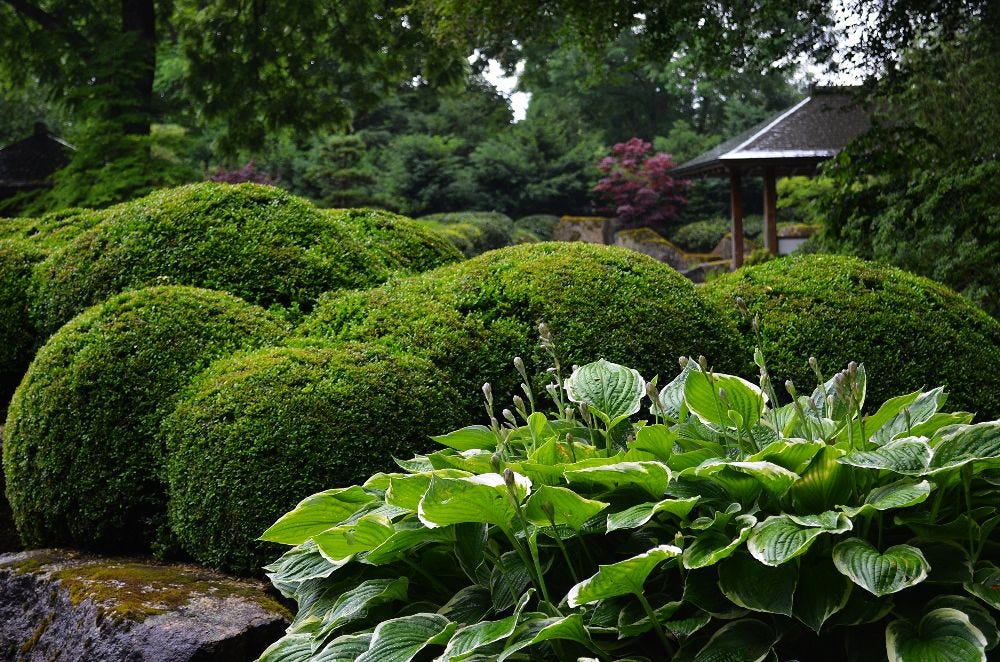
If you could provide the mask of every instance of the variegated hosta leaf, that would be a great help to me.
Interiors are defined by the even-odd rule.
[[[261,535],[260,540],[290,545],[301,544],[313,536],[342,522],[369,503],[375,501],[377,497],[358,486],[327,490],[308,497],[299,503],[294,509],[283,516]]]
[[[283,637],[270,646],[262,653],[256,662],[312,662],[312,636],[308,634],[291,634]]]
[[[363,633],[355,635],[343,635],[333,640],[314,656],[309,658],[309,662],[353,662],[366,652],[370,646],[373,633]]]
[[[463,471],[456,469],[443,469],[434,471],[411,474],[399,474],[387,476],[387,485],[385,489],[385,503],[403,508],[412,512],[416,511],[420,501],[430,484],[431,477],[436,475],[442,478],[456,478],[473,476],[471,472]]]
[[[637,528],[649,522],[657,512],[667,512],[681,518],[686,517],[700,498],[696,496],[683,499],[665,499],[658,502],[651,502],[638,504],[620,512],[608,515],[607,522],[607,532],[623,529]]]
[[[835,545],[833,549],[833,560],[838,570],[859,586],[879,597],[900,591],[923,581],[927,576],[929,565],[920,550],[908,545],[899,545],[892,547],[881,553],[867,542],[856,538],[851,538]]]
[[[996,610],[1000,610],[1000,569],[992,563],[985,561],[981,561],[975,567],[972,581],[964,584],[965,590],[982,600]]]
[[[885,469],[904,475],[920,475],[926,472],[931,459],[932,451],[925,437],[907,437],[891,441],[873,451],[859,451],[851,453],[837,459],[838,463],[864,468]]]
[[[895,415],[876,429],[870,426],[868,430],[873,430],[869,441],[879,445],[883,445],[896,438],[907,436],[913,436],[912,427],[927,421],[939,410],[947,398],[942,386],[927,392],[919,393],[915,399],[901,408]]]
[[[926,604],[925,612],[940,608],[952,608],[964,613],[969,619],[972,625],[982,633],[986,640],[986,650],[990,651],[1000,643],[1000,630],[993,613],[985,606],[973,598],[959,595],[942,595],[932,599]]]
[[[373,632],[368,650],[356,658],[356,662],[408,662],[427,646],[433,643],[444,644],[456,628],[456,624],[452,623],[446,618],[438,614],[418,613],[381,622]]]
[[[747,554],[742,553],[728,558],[719,564],[719,587],[725,596],[736,605],[755,611],[780,614],[792,616],[793,599],[799,572],[793,563],[777,567],[765,566]]]
[[[578,403],[586,403],[591,410],[605,421],[609,426],[638,412],[645,389],[645,382],[638,371],[602,359],[577,368],[565,382],[565,388],[570,401]]]
[[[818,515],[801,516],[783,515],[769,517],[755,527],[747,542],[747,548],[756,559],[765,565],[776,566],[787,562],[805,553],[817,537],[824,534],[838,534],[851,530],[853,526],[850,520],[845,514],[828,511]]]
[[[793,603],[793,613],[795,617],[818,634],[826,621],[846,606],[852,592],[853,583],[838,571],[828,556],[822,556],[814,559],[804,558],[799,570],[799,576]]]
[[[419,519],[430,528],[468,522],[483,522],[507,528],[516,516],[516,510],[502,475],[491,473],[466,478],[450,479],[433,476],[426,492],[419,503],[418,510]],[[521,502],[530,492],[531,484],[527,478],[514,472],[514,496]]]
[[[393,534],[394,530],[392,523],[388,518],[378,515],[366,515],[353,523],[329,529],[312,537],[322,554],[335,563],[348,558],[360,552],[370,550],[384,542]]]
[[[507,638],[513,634],[517,626],[523,610],[531,596],[532,592],[528,591],[522,596],[515,607],[513,614],[501,620],[480,622],[460,628],[453,634],[444,651],[435,662],[456,662],[467,657],[480,648]]]
[[[571,608],[599,600],[624,595],[641,593],[643,585],[650,573],[660,564],[681,554],[681,549],[671,545],[661,545],[644,553],[614,564],[600,565],[597,574],[571,587],[566,599]]]
[[[674,440],[678,437],[676,432],[661,424],[645,425],[639,429],[635,441],[631,443],[630,448],[649,452],[661,461],[667,461],[673,453]]]
[[[460,451],[472,449],[495,449],[497,438],[489,427],[481,425],[473,425],[441,435],[431,437],[437,442]]]
[[[995,467],[1000,465],[1000,420],[961,427],[945,435],[936,443],[930,463],[930,468],[933,472],[955,468],[978,460],[982,469],[987,465]]]
[[[777,638],[771,627],[755,619],[741,619],[728,624],[718,630],[694,658],[694,662],[760,662],[768,658]]]
[[[659,399],[667,416],[675,420],[681,420],[682,412],[686,412],[687,408],[684,401],[684,386],[687,376],[692,372],[698,371],[697,362],[689,359],[681,373],[659,391]],[[657,416],[661,414],[654,403],[649,410],[651,415]]]
[[[874,512],[910,507],[923,502],[928,498],[931,490],[930,483],[925,480],[917,482],[911,479],[903,479],[892,483],[874,488],[866,498],[865,502],[859,507],[842,506],[841,509],[850,517],[855,517],[860,514],[870,514]]]
[[[805,470],[814,456],[826,446],[822,440],[808,441],[804,439],[787,439],[773,442],[745,459],[749,462],[768,462],[782,467],[792,472],[799,474]]]
[[[747,540],[757,520],[753,515],[741,515],[735,519],[737,527],[733,534],[728,534],[724,531],[713,528],[705,531],[698,535],[692,543],[685,548],[682,557],[682,563],[686,569],[695,569],[710,566],[729,556]]]
[[[886,630],[886,652],[890,662],[986,662],[986,638],[970,621],[969,616],[956,609],[943,607],[928,611],[916,625],[908,621],[898,620],[889,624]]]
[[[569,616],[561,617],[547,618],[540,614],[538,618],[528,622],[517,632],[498,657],[496,662],[503,662],[521,650],[534,645],[548,641],[557,640],[568,640],[577,642],[588,648],[593,648],[593,642],[583,622],[583,615],[578,612]]]
[[[697,476],[714,476],[728,470],[751,476],[766,490],[774,496],[780,496],[789,490],[794,482],[799,480],[800,476],[776,464],[768,462],[752,462],[713,460],[704,463],[696,468],[693,473]]]
[[[354,620],[365,616],[368,609],[376,605],[395,600],[405,600],[407,593],[408,579],[404,577],[393,579],[382,579],[368,580],[341,594],[324,616],[316,637],[316,641],[325,641],[342,626]]]
[[[655,498],[663,497],[670,479],[670,470],[663,462],[653,461],[640,461],[638,462],[620,462],[613,464],[566,470],[563,474],[569,483],[594,484],[613,490],[626,487],[635,487],[643,490]]]
[[[684,386],[684,397],[688,408],[705,422],[729,428],[738,428],[749,429],[760,420],[767,398],[758,386],[742,378],[730,375],[720,374],[709,375],[700,371],[688,373]],[[736,412],[736,417],[730,416],[730,411]],[[720,391],[724,394],[724,398],[720,395]]]
[[[582,497],[568,488],[541,485],[531,495],[524,507],[524,514],[527,520],[536,526],[547,527],[554,525],[565,525],[578,532],[585,522],[606,508],[610,504]],[[545,508],[551,507],[551,519]]]

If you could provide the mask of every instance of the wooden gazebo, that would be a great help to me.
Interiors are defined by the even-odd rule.
[[[837,154],[849,141],[867,131],[870,125],[868,114],[855,100],[857,88],[833,87],[814,87],[808,97],[788,109],[672,170],[673,177],[710,177],[729,178],[731,185],[731,210],[733,246],[732,264],[734,269],[743,264],[743,209],[741,182],[744,176],[761,176],[764,180],[764,228],[765,248],[777,255],[776,180],[780,176],[814,175],[819,164]]]
[[[55,135],[42,123],[35,123],[33,135],[19,141],[0,147],[0,201],[19,193],[52,186],[52,175],[59,169],[68,164],[75,147]]]

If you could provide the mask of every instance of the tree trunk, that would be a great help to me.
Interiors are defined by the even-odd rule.
[[[124,49],[120,52],[119,85],[120,102],[113,111],[123,123],[124,133],[131,135],[149,135],[153,114],[153,86],[156,63],[156,28],[154,0],[121,0],[121,17]]]

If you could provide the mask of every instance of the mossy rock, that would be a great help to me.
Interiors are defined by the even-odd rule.
[[[480,385],[489,380],[499,400],[513,395],[520,381],[510,361],[520,355],[532,370],[544,371],[551,363],[538,344],[537,323],[545,321],[554,334],[563,370],[601,358],[638,368],[646,378],[671,378],[677,373],[677,356],[705,354],[720,369],[739,369],[740,343],[731,324],[698,295],[693,285],[673,269],[653,259],[622,248],[573,243],[550,242],[509,247],[407,279],[396,280],[366,292],[333,293],[323,298],[315,311],[298,329],[305,342],[380,341],[402,350],[421,353],[446,372],[459,390],[468,415],[481,419]]]
[[[169,450],[170,524],[185,551],[203,564],[239,573],[259,573],[261,566],[279,556],[282,549],[256,540],[270,525],[302,499],[320,490],[360,483],[376,472],[393,470],[393,457],[409,458],[434,446],[428,437],[460,427],[464,417],[455,404],[458,396],[428,361],[375,346],[350,345],[338,348],[269,348],[219,361],[196,378],[178,399],[176,408],[163,425],[163,437]]]
[[[514,224],[511,218],[501,213],[469,211],[435,214],[422,217],[417,221],[430,229],[442,234],[460,251],[467,257],[473,257],[487,251],[511,245],[514,241]]]
[[[759,315],[764,354],[777,384],[791,378],[802,392],[811,390],[816,380],[807,364],[808,357],[815,356],[825,374],[832,374],[852,360],[865,363],[868,375],[868,405],[876,407],[886,399],[924,387],[947,386],[950,410],[970,410],[986,421],[1000,417],[1000,323],[947,287],[895,268],[843,256],[811,255],[778,259],[723,276],[707,284],[701,292],[742,331],[745,355],[749,356],[754,342],[749,319],[742,318],[735,309],[735,296],[743,297],[752,315]]]
[[[379,209],[359,208],[324,210],[328,217],[344,224],[354,239],[364,246],[371,254],[381,260],[382,265],[386,271],[414,274],[465,259],[463,254],[441,233],[433,231],[426,226],[406,217]]]
[[[260,185],[203,183],[159,191],[141,199],[104,210],[100,223],[51,255],[34,272],[33,314],[41,332],[48,335],[83,309],[125,290],[160,284],[187,285],[225,291],[267,308],[273,304],[309,310],[319,293],[339,288],[367,287],[382,281],[388,276],[378,260],[344,229],[308,202],[276,188]]]
[[[5,430],[3,461],[9,501],[22,540],[29,546],[61,545],[115,552],[147,549],[161,531],[165,519],[166,499],[162,468],[163,450],[156,437],[161,418],[172,408],[172,397],[213,360],[240,349],[275,344],[285,336],[285,326],[262,309],[230,295],[202,289],[174,286],[127,292],[87,310],[67,324],[42,347],[12,399]]]

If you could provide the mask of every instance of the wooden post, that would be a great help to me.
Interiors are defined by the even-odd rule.
[[[743,209],[741,189],[741,172],[737,166],[733,166],[730,171],[731,191],[731,227],[732,249],[732,269],[738,269],[744,263],[743,218]]]
[[[778,255],[778,245],[776,223],[777,223],[776,204],[776,174],[773,166],[767,166],[764,172],[764,230],[765,246],[772,255]]]

